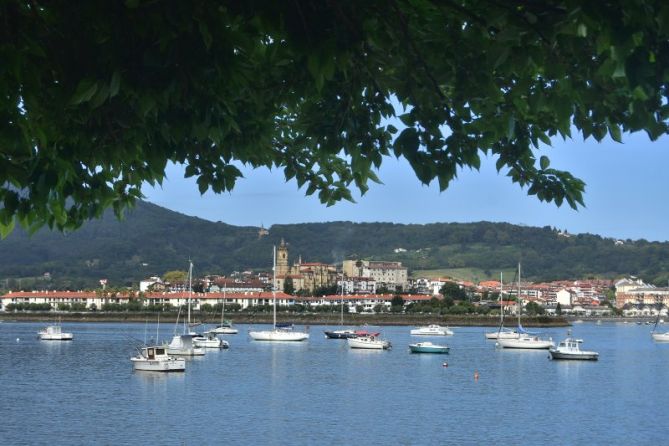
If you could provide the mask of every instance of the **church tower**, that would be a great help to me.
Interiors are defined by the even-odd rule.
[[[277,277],[283,277],[289,273],[288,262],[288,249],[286,243],[282,237],[279,247],[277,248],[276,271]]]

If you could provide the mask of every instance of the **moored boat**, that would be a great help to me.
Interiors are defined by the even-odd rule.
[[[357,337],[356,331],[348,329],[343,329],[345,330],[340,330],[324,331],[326,338],[331,339],[345,339]]]
[[[229,344],[228,342],[217,337],[216,333],[212,331],[207,331],[201,335],[193,337],[193,343],[195,347],[208,348],[217,348],[222,349],[229,348]]]
[[[653,332],[651,335],[652,339],[657,342],[669,342],[669,332],[662,333]]]
[[[172,357],[167,354],[165,347],[159,346],[152,346],[139,349],[138,355],[130,358],[133,365],[133,370],[140,371],[173,372],[178,371],[185,371],[185,359]]]
[[[440,345],[429,342],[419,342],[421,343],[409,344],[409,346],[411,353],[426,353],[441,354],[445,354],[449,353],[449,347],[445,345]]]
[[[365,336],[358,336],[354,338],[348,338],[347,341],[350,348],[355,349],[370,349],[379,350],[390,349],[392,346],[390,342],[386,340],[378,338],[379,333],[373,333]]]
[[[557,347],[553,347],[548,350],[553,360],[554,359],[575,360],[598,360],[598,352],[581,350],[579,345],[584,341],[569,337],[559,343]]]
[[[66,341],[73,340],[73,334],[71,333],[62,332],[62,328],[59,324],[57,325],[48,326],[38,332],[38,336],[40,340],[53,340]]]
[[[454,334],[452,330],[447,327],[443,327],[439,325],[435,324],[431,324],[423,327],[419,327],[410,331],[411,335],[426,336],[449,336]]]

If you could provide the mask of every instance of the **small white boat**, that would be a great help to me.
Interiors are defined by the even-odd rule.
[[[205,348],[195,346],[192,339],[198,335],[194,334],[184,334],[182,335],[174,335],[171,342],[165,346],[168,355],[183,356],[201,356],[205,355]]]
[[[154,346],[152,347],[146,347],[139,349],[138,355],[131,358],[133,366],[133,370],[140,371],[153,371],[162,372],[185,371],[185,359],[181,358],[175,358],[168,355],[165,348],[160,346]]]
[[[508,339],[498,339],[497,343],[500,347],[514,349],[548,349],[554,346],[552,339],[545,340],[535,335],[525,334],[519,334],[516,338]]]
[[[222,349],[229,348],[229,344],[228,342],[217,337],[216,333],[212,331],[207,331],[201,335],[193,337],[193,344],[195,347],[208,348],[217,348]]]
[[[219,325],[213,329],[211,331],[217,334],[236,334],[238,333],[238,329],[231,326],[231,325],[221,324],[223,325]]]
[[[54,325],[52,326],[48,326],[38,332],[38,336],[40,340],[53,340],[66,341],[73,340],[73,333],[68,333],[62,332],[62,329],[60,325]]]
[[[669,332],[662,333],[652,332],[651,335],[652,339],[657,342],[669,342]]]
[[[270,330],[256,331],[250,331],[249,335],[253,340],[260,341],[304,341],[309,338],[309,334],[303,332],[274,328]]]
[[[584,341],[569,337],[559,343],[557,347],[553,347],[548,350],[553,360],[554,359],[583,360],[598,360],[598,352],[581,350],[579,345]]]
[[[449,353],[449,347],[445,345],[440,345],[429,342],[419,342],[421,343],[409,344],[409,346],[411,353],[426,353],[441,354],[445,354]]]
[[[350,348],[355,349],[371,349],[380,350],[389,349],[392,347],[389,341],[378,338],[379,333],[376,333],[365,336],[361,336],[353,338],[348,338],[347,341]]]
[[[517,299],[517,305],[518,325],[516,329],[517,335],[513,337],[498,338],[496,345],[503,348],[527,350],[549,349],[554,346],[552,339],[545,340],[534,334],[525,331],[521,324],[521,317],[522,309],[520,299]],[[517,296],[522,296],[520,277],[521,270],[519,262],[518,267],[518,291]]]
[[[411,335],[426,336],[449,336],[454,334],[452,330],[447,327],[442,327],[439,325],[433,324],[429,324],[431,325],[416,328],[411,330]]]
[[[295,342],[304,341],[309,338],[309,334],[305,332],[295,331],[294,332],[292,323],[286,324],[279,324],[276,320],[276,291],[274,287],[272,288],[273,304],[273,324],[272,329],[259,331],[249,331],[249,335],[253,340],[260,341],[284,341]],[[273,248],[273,270],[274,272],[273,283],[276,283],[276,247]]]

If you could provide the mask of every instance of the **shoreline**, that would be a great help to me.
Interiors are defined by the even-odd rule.
[[[469,315],[421,315],[391,314],[385,313],[368,315],[351,314],[345,315],[343,325],[350,326],[376,325],[383,326],[416,326],[432,324],[437,324],[449,326],[474,326],[495,327],[499,325],[499,318],[495,316]],[[139,323],[154,322],[158,320],[159,313],[97,313],[0,313],[0,321],[31,322],[53,322],[56,318],[64,322],[76,322],[99,323],[108,322]],[[320,325],[339,326],[339,315],[333,314],[310,314],[277,314],[277,322],[291,322],[296,325]],[[548,316],[523,317],[522,325],[526,327],[563,327],[570,326],[576,320],[586,320],[582,319]],[[227,316],[237,324],[272,324],[272,314],[258,314],[234,313]],[[193,318],[194,323],[216,325],[220,322],[220,318],[213,315],[196,313]],[[176,313],[160,313],[160,323],[175,323],[177,318]],[[603,320],[605,318],[588,318],[587,320]],[[607,318],[617,320],[630,320],[621,318]]]

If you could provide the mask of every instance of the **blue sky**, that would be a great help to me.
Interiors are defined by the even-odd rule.
[[[575,211],[565,205],[558,209],[554,204],[540,202],[508,179],[504,170],[497,174],[492,158],[483,161],[480,171],[462,170],[449,189],[440,193],[436,182],[429,186],[420,185],[406,161],[386,158],[378,175],[384,184],[372,184],[364,197],[354,193],[357,203],[343,202],[329,208],[321,204],[316,196],[307,197],[294,181],[286,182],[282,171],[264,169],[244,170],[245,178],[239,180],[233,192],[220,195],[209,192],[201,196],[193,179],[184,179],[182,166],[170,166],[167,172],[168,178],[161,187],[142,189],[147,200],[158,205],[184,214],[240,226],[253,226],[294,223],[336,221],[414,223],[491,221],[536,226],[553,226],[574,233],[589,233],[623,239],[669,240],[669,212],[665,198],[669,183],[667,137],[653,143],[643,134],[625,135],[623,144],[607,139],[598,144],[594,139],[553,140],[553,146],[542,149],[541,153],[549,156],[552,167],[568,170],[586,182],[585,207]]]

